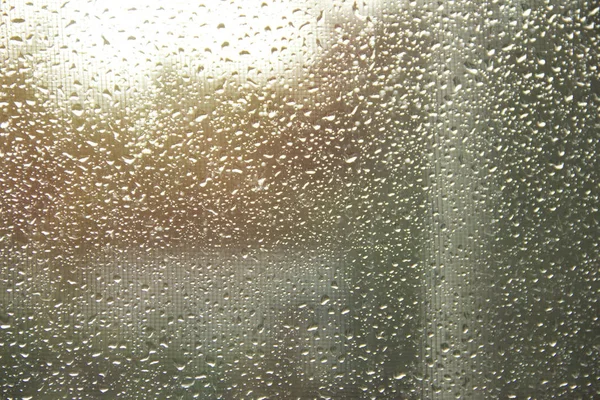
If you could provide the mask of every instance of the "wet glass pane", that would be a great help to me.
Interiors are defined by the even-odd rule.
[[[599,8],[593,1],[523,0],[423,0],[107,1],[9,0],[0,2],[0,397],[10,399],[306,399],[593,398],[600,395],[599,291],[600,237],[600,137]]]

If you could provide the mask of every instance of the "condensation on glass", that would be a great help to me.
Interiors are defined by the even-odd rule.
[[[0,2],[0,392],[7,399],[115,399],[374,399],[593,398],[600,395],[599,286],[600,242],[600,141],[599,6],[590,0],[458,0],[445,2],[428,0],[101,1],[9,0]]]

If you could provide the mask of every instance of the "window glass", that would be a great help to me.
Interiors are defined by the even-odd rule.
[[[592,1],[360,0],[169,1],[9,0],[0,2],[0,391],[2,398],[311,399],[590,398],[600,395],[599,291],[600,93],[598,22],[600,8]]]

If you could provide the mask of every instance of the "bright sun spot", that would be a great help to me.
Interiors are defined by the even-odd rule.
[[[35,63],[34,73],[39,86],[61,94],[66,101],[75,92],[79,94],[92,90],[97,93],[112,91],[116,86],[130,88],[144,88],[166,65],[190,76],[201,79],[229,77],[261,86],[273,78],[296,79],[302,75],[304,67],[317,63],[322,54],[335,40],[334,19],[357,11],[351,3],[338,1],[304,0],[208,0],[204,1],[174,0],[165,1],[155,0],[32,0],[12,0],[3,4],[3,22],[0,26],[0,35],[11,38],[6,57],[15,59],[26,53]]]
[[[68,1],[61,11],[64,33],[69,41],[68,46],[94,61],[114,70],[147,70],[167,58],[180,58],[192,60],[202,68],[210,70],[226,62],[243,65],[268,66],[275,64],[288,64],[300,61],[309,62],[316,46],[316,32],[308,27],[304,30],[298,28],[312,19],[307,12],[295,10],[292,3],[253,1],[234,2],[228,1],[209,1],[205,4],[181,0],[167,1],[104,0],[87,2]]]

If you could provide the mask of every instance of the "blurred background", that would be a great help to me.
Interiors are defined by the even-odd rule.
[[[599,140],[598,6],[589,1],[396,1],[190,1],[10,1],[0,5],[0,388],[3,398],[202,398],[206,399],[369,398],[393,399],[500,398],[592,398],[600,392],[599,283]]]

